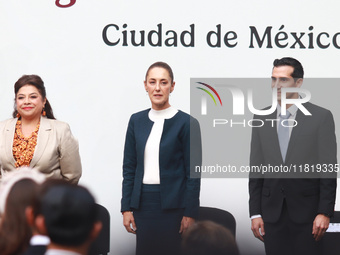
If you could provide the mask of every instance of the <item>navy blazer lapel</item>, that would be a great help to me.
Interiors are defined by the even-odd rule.
[[[141,159],[143,163],[144,161],[144,155],[146,143],[151,132],[154,122],[150,120],[150,119],[148,116],[149,111],[147,111],[145,116],[139,120],[141,121],[139,122],[138,123],[138,130],[136,133],[139,137],[139,145],[137,149],[137,151],[141,151]]]
[[[40,122],[40,127],[38,132],[37,143],[32,160],[30,164],[30,167],[34,167],[40,159],[42,156],[48,143],[52,128],[49,120],[45,117],[41,117]]]
[[[295,119],[297,123],[298,124],[294,127],[293,127],[290,138],[287,150],[286,158],[286,162],[288,162],[289,159],[295,144],[297,140],[297,138],[300,134],[300,133],[303,129],[303,123],[306,117],[299,109],[297,112],[297,114]]]
[[[145,118],[145,122],[142,122],[141,125],[141,136],[142,146],[145,148],[146,143],[151,132],[154,122],[152,122],[148,117],[146,120]]]

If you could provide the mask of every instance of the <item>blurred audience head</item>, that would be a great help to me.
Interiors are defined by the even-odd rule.
[[[208,254],[219,255],[239,255],[238,248],[234,237],[230,231],[226,228],[218,224],[211,221],[202,221],[196,223],[189,228],[183,235],[182,244],[182,255],[204,255]]]
[[[36,219],[39,214],[41,214],[41,203],[42,197],[46,191],[48,189],[53,186],[58,185],[58,186],[63,185],[70,185],[68,182],[62,179],[49,179],[45,181],[40,185],[38,193],[37,198],[32,205],[28,206],[26,209],[26,218],[28,223],[31,227],[33,236],[34,235],[46,235],[46,233],[42,233],[39,228],[38,228],[36,223]]]
[[[27,247],[32,234],[31,229],[26,220],[25,214],[26,208],[35,204],[38,198],[39,184],[45,180],[45,176],[37,171],[27,168],[22,168],[9,173],[3,176],[2,177],[0,185],[0,209],[1,213],[0,230],[0,255],[21,254]]]
[[[0,216],[4,213],[6,205],[6,202],[8,195],[12,188],[14,184],[23,179],[30,179],[36,183],[40,184],[44,182],[46,178],[45,179],[45,175],[41,173],[34,169],[27,167],[23,167],[12,171],[4,173],[1,177],[0,186]]]
[[[99,233],[101,229],[101,223],[97,221],[97,207],[94,198],[85,187],[79,186],[64,182],[46,181],[42,187],[40,201],[40,207],[37,218],[37,225],[41,232],[47,234],[50,238],[51,242],[49,249],[55,248],[76,251],[82,254],[86,252],[89,246]]]

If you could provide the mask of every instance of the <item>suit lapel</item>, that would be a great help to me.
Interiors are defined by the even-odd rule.
[[[15,166],[15,160],[13,156],[13,144],[15,129],[16,124],[18,119],[17,118],[13,118],[6,126],[5,145],[5,150],[6,156],[13,167]]]
[[[298,109],[297,114],[295,119],[298,124],[294,127],[293,127],[290,138],[287,150],[286,158],[286,162],[288,162],[289,159],[298,137],[303,129],[303,123],[305,120],[306,116],[299,110]]]
[[[274,124],[273,125],[271,121],[268,121],[267,129],[265,130],[267,139],[270,141],[272,141],[273,147],[272,146],[273,152],[273,154],[277,155],[277,157],[283,164],[282,156],[279,143],[277,129],[277,122],[279,121],[273,121]],[[278,119],[277,116],[277,110],[275,110],[272,114],[268,115],[268,119]]]
[[[141,155],[141,159],[142,159],[144,163],[144,156],[145,146],[152,129],[154,122],[149,119],[148,115],[149,111],[147,111],[145,117],[141,118],[140,123],[139,125],[138,123],[138,130],[137,134],[140,134],[139,141],[140,141],[140,145],[139,148],[142,153]]]
[[[51,125],[49,120],[45,117],[41,117],[40,122],[40,127],[38,133],[37,143],[34,154],[32,160],[30,164],[30,167],[34,167],[40,159],[43,154],[48,143],[49,137],[51,133]]]
[[[151,132],[151,130],[153,126],[154,122],[153,123],[150,119],[146,119],[144,123],[140,123],[142,124],[141,127],[142,131],[143,129],[142,136],[142,146],[145,147],[147,140]]]

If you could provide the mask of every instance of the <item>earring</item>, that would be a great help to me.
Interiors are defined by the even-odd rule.
[[[21,117],[19,113],[17,113],[16,116],[18,118],[20,118]]]
[[[46,116],[46,112],[43,108],[42,115],[42,116]]]

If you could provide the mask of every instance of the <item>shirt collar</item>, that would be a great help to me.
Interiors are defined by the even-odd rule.
[[[46,246],[50,244],[50,240],[49,237],[41,235],[34,235],[30,240],[30,245],[34,246],[39,245],[44,245]]]
[[[46,255],[61,255],[59,254],[68,255],[81,255],[81,254],[74,252],[65,250],[53,249],[48,249],[45,254]]]
[[[179,111],[171,106],[163,110],[155,110],[151,108],[148,115],[149,115],[150,120],[154,121],[156,120],[163,119],[169,119],[173,117],[173,116]]]

